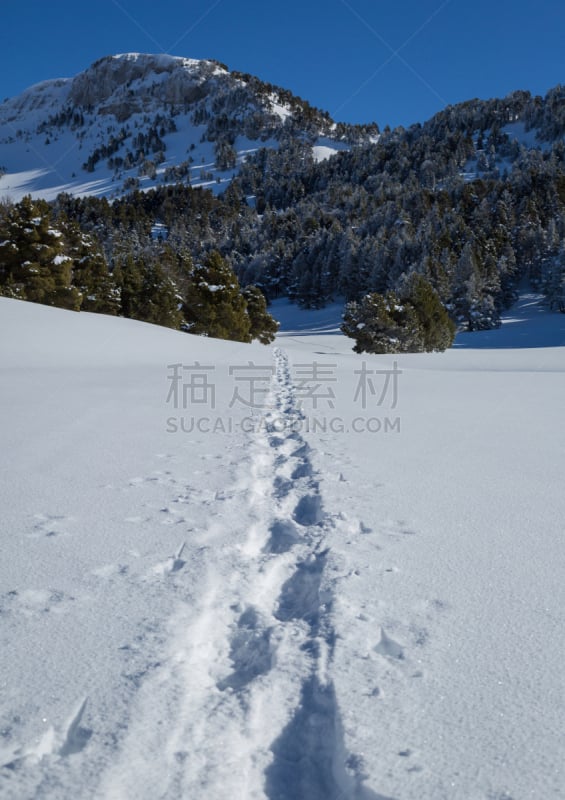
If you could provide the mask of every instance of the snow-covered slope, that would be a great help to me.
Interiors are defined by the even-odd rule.
[[[217,62],[167,56],[130,53],[101,59],[75,78],[46,81],[0,104],[0,196],[7,195],[17,202],[26,193],[52,200],[60,191],[83,195],[117,196],[135,187],[144,188],[180,181],[221,191],[244,159],[261,147],[278,147],[282,137],[290,132],[308,138],[318,161],[347,146],[345,125],[339,135],[330,118],[289,94],[249,76],[231,72]]]
[[[562,468],[564,454],[565,316],[537,314],[534,298],[525,299],[500,331],[459,336],[458,347],[444,354],[401,356],[355,356],[328,309],[311,316],[282,303],[273,309],[283,322],[276,349],[197,338],[127,320],[73,313],[0,298],[1,437],[0,616],[0,798],[217,799],[483,800],[562,797],[564,775],[562,634],[565,603]],[[513,330],[521,347],[506,349]]]

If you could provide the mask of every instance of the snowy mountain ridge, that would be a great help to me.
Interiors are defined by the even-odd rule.
[[[127,96],[133,82],[138,81],[136,89],[141,92],[152,85],[148,81],[162,75],[176,75],[176,86],[184,83],[184,87],[201,84],[212,74],[226,71],[211,62],[161,55],[148,55],[137,53],[127,53],[102,58],[94,63],[85,71],[72,78],[62,78],[43,81],[30,87],[17,97],[6,99],[0,108],[3,112],[0,118],[4,122],[18,121],[20,115],[34,111],[55,110],[63,103],[69,103],[84,108],[91,105],[99,105],[99,113],[110,113],[102,104],[114,95]],[[170,93],[162,98],[163,102],[182,102]],[[135,104],[131,103],[132,114]]]
[[[58,97],[82,109],[97,105],[97,112],[103,114],[115,114],[117,102],[125,119],[133,114],[151,108],[162,108],[163,104],[190,104],[196,97],[201,98],[205,93],[204,86],[209,84],[214,76],[224,78],[229,74],[226,69],[211,61],[165,56],[130,53],[101,58],[85,71],[70,79],[60,79],[32,87],[21,95],[16,107],[25,112],[27,101],[35,98],[37,89],[47,88],[51,85],[68,89]],[[155,90],[158,85],[162,90],[156,98]]]
[[[326,112],[319,111],[289,92],[242,73],[231,72],[219,62],[169,56],[129,53],[102,58],[73,78],[49,80],[36,85],[0,105],[0,193],[16,201],[27,193],[50,200],[63,191],[79,195],[118,196],[130,190],[177,182],[223,189],[248,155],[264,146],[275,148],[289,135],[307,140],[312,146],[315,159],[322,159],[357,142],[376,141],[379,132],[375,125],[362,128],[335,124]]]

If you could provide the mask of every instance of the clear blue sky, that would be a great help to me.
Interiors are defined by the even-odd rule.
[[[0,100],[46,78],[72,76],[102,56],[120,52],[163,52],[197,58],[213,58],[287,88],[343,121],[403,125],[425,120],[446,105],[473,98],[502,96],[519,87],[540,95],[558,83],[565,83],[565,0],[557,0],[294,0],[278,3],[267,0],[97,0],[88,3],[69,0],[0,0]]]

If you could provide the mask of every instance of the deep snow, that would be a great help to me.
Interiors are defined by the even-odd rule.
[[[537,298],[524,298],[499,332],[460,335],[455,348],[444,354],[376,357],[356,355],[338,329],[338,307],[310,314],[281,302],[273,307],[282,324],[276,348],[213,341],[126,320],[67,312],[0,298],[1,433],[0,638],[0,798],[278,798],[394,798],[398,800],[558,800],[565,784],[563,629],[565,547],[563,490],[565,363],[564,315],[541,313]]]

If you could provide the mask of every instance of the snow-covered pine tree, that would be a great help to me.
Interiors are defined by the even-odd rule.
[[[558,310],[565,314],[565,245],[563,245],[558,256],[551,261],[547,269],[544,287],[545,294],[549,303],[550,309],[554,310]]]
[[[72,274],[72,259],[65,251],[63,232],[54,226],[49,205],[43,201],[34,201],[27,195],[21,202],[10,207],[3,216],[3,228],[0,232],[0,286],[6,286],[6,294],[25,300],[72,310],[79,310],[81,301],[80,292],[71,284]]]
[[[415,273],[410,273],[402,282],[398,293],[390,291],[383,295],[376,293],[368,294],[359,302],[352,302],[346,305],[342,330],[348,336],[355,339],[357,345],[353,348],[356,352],[389,353],[442,351],[451,346],[455,332],[455,325],[450,318],[438,295],[426,279]]]
[[[182,307],[182,298],[175,283],[166,273],[160,263],[155,261],[143,263],[142,268],[143,277],[139,297],[139,303],[136,318],[151,323],[176,329],[180,329],[183,320]]]
[[[271,315],[268,311],[265,297],[259,288],[253,285],[248,285],[243,291],[250,323],[250,335],[252,339],[256,339],[263,344],[268,344],[274,341],[279,324]]]
[[[228,339],[245,342],[251,341],[251,324],[246,308],[246,302],[241,292],[239,282],[235,274],[218,251],[211,251],[202,262],[193,268],[183,307],[184,317],[186,321],[186,330],[191,333],[222,339]]]
[[[120,259],[115,266],[113,272],[113,277],[120,294],[120,314],[128,318],[139,319],[141,300],[140,298],[143,284],[143,271],[138,263],[130,253]]]
[[[91,235],[81,231],[77,224],[73,222],[65,222],[63,228],[67,251],[72,259],[72,282],[81,295],[81,303],[80,310],[111,315],[117,315],[120,311],[120,292],[109,269],[103,253],[99,245]]]
[[[399,291],[400,300],[404,304],[409,304],[415,309],[422,335],[422,350],[427,352],[436,351],[444,351],[452,345],[456,329],[455,323],[451,319],[438,294],[424,277],[414,272],[406,276]]]
[[[413,306],[409,303],[402,304],[397,295],[391,291],[384,295],[373,293],[366,295],[360,302],[352,301],[346,305],[341,331],[356,341],[354,351],[360,353],[365,352],[382,354],[387,353],[418,352],[424,350],[424,334]]]

